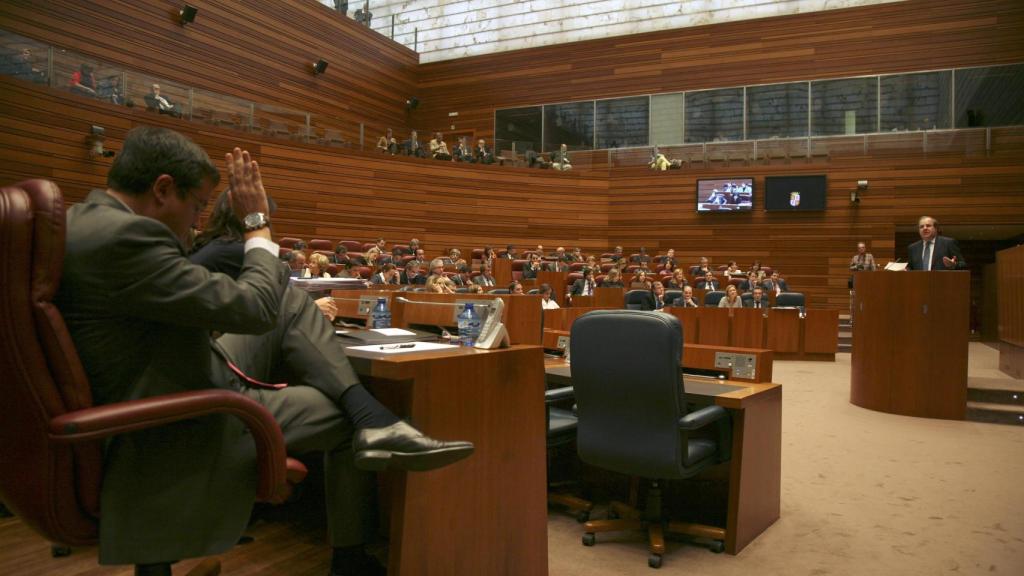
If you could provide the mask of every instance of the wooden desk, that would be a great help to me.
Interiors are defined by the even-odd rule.
[[[728,381],[721,383],[701,379],[687,380],[687,396],[697,400],[712,401],[730,411],[733,425],[732,459],[728,464],[728,491],[726,537],[726,552],[736,555],[780,517],[781,471],[781,418],[782,386],[777,384],[751,384]],[[572,385],[569,367],[560,359],[546,359],[545,366],[548,382],[553,385],[562,386]]]
[[[390,508],[390,550],[388,574],[405,576],[470,574],[519,576],[547,574],[546,452],[543,363],[542,349],[536,346],[517,346],[488,352],[464,347],[437,352],[389,354],[348,350],[349,359],[362,379],[386,405],[430,436],[446,439],[462,439],[474,442],[476,451],[469,459],[428,473],[386,472],[384,476]]]

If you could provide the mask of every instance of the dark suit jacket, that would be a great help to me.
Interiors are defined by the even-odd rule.
[[[648,293],[641,304],[641,309],[649,311],[658,310],[668,305],[663,296],[659,301],[653,293]]]
[[[586,280],[583,277],[574,281],[571,290],[571,295],[582,295],[585,285]],[[594,286],[595,290],[598,286],[595,280],[593,288]]]
[[[708,290],[706,291],[719,290],[720,283],[716,280],[712,280],[710,287],[707,282],[703,280],[698,280],[696,283],[696,288],[703,289]]]
[[[525,279],[534,279],[537,277],[537,273],[544,270],[544,265],[542,264],[536,271],[529,266],[525,266],[522,271],[521,277]]]
[[[237,280],[189,262],[178,239],[163,223],[134,214],[103,190],[97,190],[68,210],[66,248],[62,283],[55,299],[87,372],[96,405],[195,389],[234,387],[224,366],[211,350],[210,331],[258,334],[274,328],[288,276],[287,268],[272,254],[259,248],[244,254]],[[100,562],[117,564],[144,563],[214,554],[233,546],[247,524],[255,493],[253,444],[237,419],[214,416],[118,436],[108,444],[101,497]],[[181,513],[168,516],[165,511],[173,507]]]
[[[683,297],[679,297],[673,302],[673,306],[684,307],[689,307],[696,308],[700,306],[694,300],[690,300],[688,303]]]
[[[957,263],[954,269],[960,270],[966,269],[967,265],[962,255],[956,240],[952,238],[943,236],[937,236],[932,251],[932,258],[931,271],[952,270],[943,264],[943,257],[956,258]],[[919,240],[908,247],[908,269],[915,270],[926,270],[923,258],[923,240]]]
[[[744,307],[754,308],[754,300],[751,298],[744,298],[743,301]],[[769,302],[766,294],[762,296],[761,304],[761,308],[769,308]]]
[[[775,293],[775,289],[770,278],[765,280],[762,284],[766,296],[771,293]],[[789,291],[788,286],[785,280],[779,278],[778,285],[782,292],[786,292]]]

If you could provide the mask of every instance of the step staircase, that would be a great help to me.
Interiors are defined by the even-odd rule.
[[[850,353],[852,349],[853,329],[852,317],[846,313],[840,313],[839,317],[838,334],[838,347],[837,351],[840,353]]]
[[[966,419],[972,421],[1024,426],[1024,381],[1009,381],[1022,383],[1018,389],[1004,389],[972,387],[970,383],[968,389]]]

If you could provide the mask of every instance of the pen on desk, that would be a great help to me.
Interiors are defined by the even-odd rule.
[[[390,345],[386,346],[384,345],[380,346],[380,350],[391,349],[397,349],[414,348],[416,343],[405,343],[407,344],[402,344]]]

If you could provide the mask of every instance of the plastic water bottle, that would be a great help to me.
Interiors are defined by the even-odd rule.
[[[472,303],[466,303],[464,309],[458,316],[458,330],[460,342],[462,346],[470,347],[474,346],[480,334],[481,328],[481,321],[479,315],[476,314]]]
[[[391,328],[391,313],[387,304],[387,299],[382,297],[383,298],[378,298],[377,302],[372,312],[372,328],[376,329]]]

